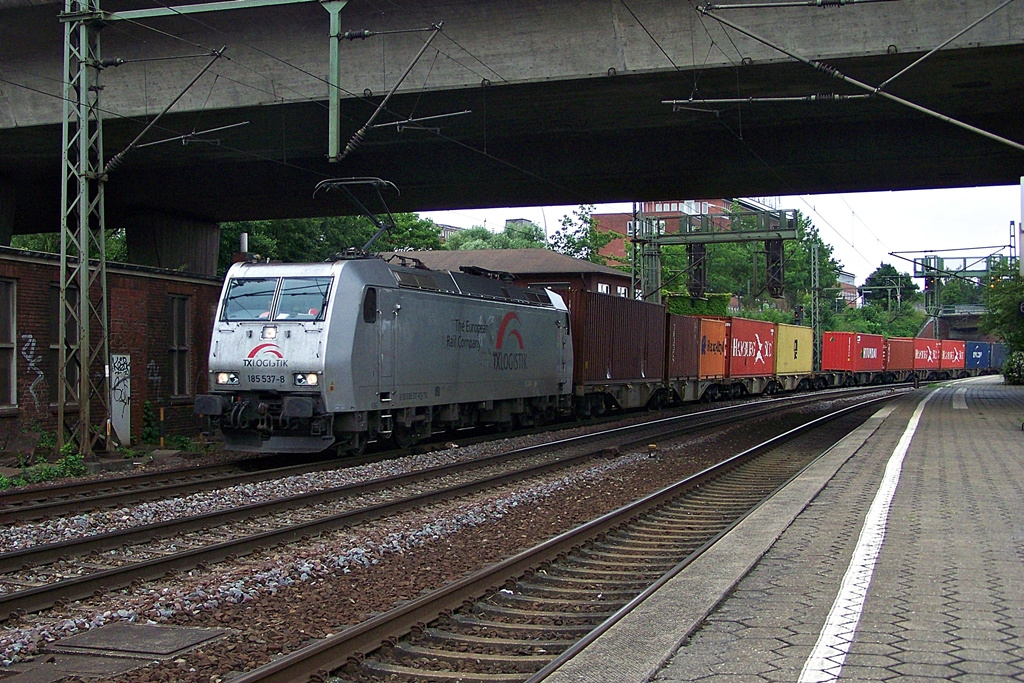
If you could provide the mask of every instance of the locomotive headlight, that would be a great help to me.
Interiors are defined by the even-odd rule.
[[[219,385],[239,385],[239,379],[237,373],[233,372],[220,372],[216,374],[216,383]]]
[[[318,386],[319,378],[317,373],[296,373],[294,376],[294,384],[297,386],[304,386],[313,387]]]

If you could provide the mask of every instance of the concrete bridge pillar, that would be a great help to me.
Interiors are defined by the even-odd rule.
[[[4,178],[0,177],[0,246],[10,246],[13,234],[14,222],[15,196],[15,190],[13,185],[7,182]]]
[[[220,231],[217,223],[154,212],[134,214],[125,218],[125,226],[129,259],[134,264],[171,269],[180,269],[189,273],[215,275],[219,251]]]

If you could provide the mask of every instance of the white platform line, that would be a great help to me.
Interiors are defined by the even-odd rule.
[[[802,670],[799,679],[800,683],[823,683],[838,680],[839,676],[859,622],[876,562],[884,540],[887,518],[900,476],[903,461],[926,405],[936,392],[932,391],[919,403],[889,460],[880,486],[868,512],[849,566],[828,616],[815,645]]]

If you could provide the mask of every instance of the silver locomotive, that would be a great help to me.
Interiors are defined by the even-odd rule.
[[[411,258],[392,262],[358,254],[328,262],[299,264],[237,263],[227,273],[214,325],[209,358],[209,394],[197,396],[194,410],[219,425],[228,449],[261,452],[318,452],[332,446],[353,453],[361,453],[368,441],[389,438],[405,447],[435,432],[484,424],[532,424],[571,410],[572,348],[567,307],[557,293],[515,286],[487,272],[441,272],[418,267]]]

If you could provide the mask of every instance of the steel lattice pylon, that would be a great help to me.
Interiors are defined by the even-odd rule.
[[[59,332],[58,351],[58,447],[71,438],[83,455],[91,455],[98,441],[106,439],[106,430],[92,431],[92,407],[100,406],[104,422],[109,415],[109,394],[107,390],[108,344],[108,320],[106,274],[102,121],[99,110],[100,32],[102,27],[99,0],[67,0],[61,20],[65,27],[63,128],[62,205]],[[103,368],[102,372],[92,372],[93,368]]]

